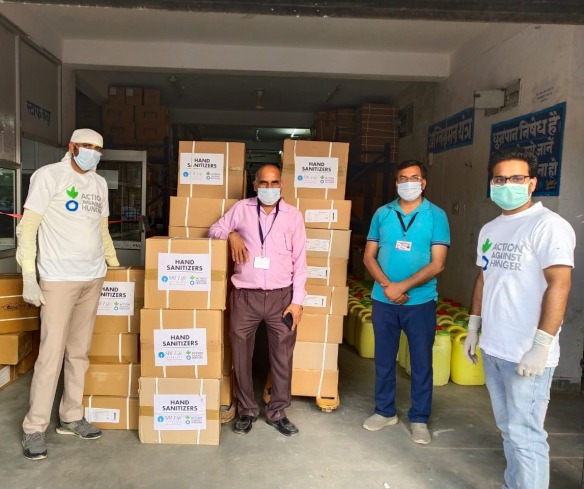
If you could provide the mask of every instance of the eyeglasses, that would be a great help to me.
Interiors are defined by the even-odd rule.
[[[414,175],[410,177],[405,176],[401,176],[397,178],[397,182],[399,183],[414,182],[421,182],[423,179],[423,177],[418,175]]]
[[[527,180],[531,179],[530,175],[513,175],[509,177],[501,176],[496,176],[491,179],[492,185],[497,186],[504,186],[509,180],[513,184],[523,184]]]

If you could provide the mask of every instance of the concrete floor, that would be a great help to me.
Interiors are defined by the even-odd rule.
[[[0,394],[0,489],[119,489],[156,488],[189,489],[193,488],[282,489],[305,487],[321,488],[422,489],[497,489],[501,488],[504,463],[501,441],[492,417],[487,391],[484,387],[464,387],[451,384],[435,389],[431,429],[434,441],[428,446],[415,445],[410,440],[406,413],[409,406],[409,383],[407,375],[399,368],[398,394],[399,424],[373,433],[361,428],[362,421],[373,412],[374,361],[360,358],[351,348],[342,346],[339,357],[341,376],[339,410],[329,414],[321,412],[311,398],[294,398],[287,415],[301,430],[300,436],[289,438],[282,436],[260,418],[248,436],[234,435],[230,425],[223,425],[221,443],[218,447],[193,446],[141,445],[135,432],[107,431],[100,440],[88,441],[55,434],[53,421],[47,432],[48,458],[42,461],[28,461],[21,454],[21,422],[27,408],[30,372]],[[551,489],[581,489],[584,452],[584,396],[577,394],[553,393],[546,424],[551,448]],[[258,401],[261,396],[266,367],[260,364],[256,369]]]

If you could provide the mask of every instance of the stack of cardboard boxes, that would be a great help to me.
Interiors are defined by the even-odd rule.
[[[9,386],[19,375],[23,375],[32,369],[38,355],[40,340],[39,308],[25,302],[22,298],[22,278],[20,274],[1,274],[0,279],[0,390]]]
[[[140,439],[143,443],[218,444],[220,436],[220,407],[231,404],[231,355],[227,339],[225,314],[228,280],[227,241],[206,239],[209,226],[219,219],[235,202],[243,197],[244,167],[244,145],[239,143],[207,142],[184,142],[179,142],[179,171],[178,196],[171,198],[169,236],[147,239],[145,307],[142,311],[141,339],[142,359],[142,377],[140,381]]]
[[[168,108],[161,105],[160,90],[156,89],[135,87],[113,87],[109,88],[108,104],[102,106],[102,115],[103,129],[105,140],[116,145],[162,145],[169,132]]]
[[[361,162],[384,162],[383,157],[379,158],[384,151],[387,144],[391,145],[390,155],[392,164],[396,164],[399,154],[399,131],[396,122],[399,118],[399,108],[397,105],[375,104],[367,103],[360,106],[357,111],[356,127],[354,143],[355,147],[360,154],[360,158]]]
[[[306,288],[307,292],[302,319],[298,327],[297,341],[294,353],[292,383],[292,394],[320,398],[338,398],[338,346],[342,341],[342,328],[343,316],[347,314],[348,290],[346,286],[350,236],[350,220],[351,202],[344,200],[348,159],[348,143],[343,143],[286,140],[284,144],[282,177],[285,184],[281,193],[287,202],[297,207],[302,213],[306,225],[308,277]]]
[[[355,109],[346,108],[333,110],[316,112],[313,127],[313,136],[315,140],[326,141],[352,142],[355,135],[356,112]]]
[[[85,419],[102,429],[138,430],[138,380],[140,371],[139,352],[140,311],[144,302],[144,267],[113,267],[107,271],[98,307],[91,347],[89,354],[90,365],[86,374],[83,402]]]

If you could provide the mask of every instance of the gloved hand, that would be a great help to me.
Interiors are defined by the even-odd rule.
[[[36,307],[40,307],[41,305],[45,305],[45,299],[36,278],[36,273],[23,273],[23,299],[28,303],[35,305]]]
[[[467,336],[464,343],[463,350],[466,357],[469,361],[476,365],[478,362],[478,358],[476,355],[476,349],[478,342],[479,337],[478,332],[481,326],[482,320],[481,316],[474,315],[470,315],[468,327],[467,332]]]
[[[531,349],[525,353],[516,370],[519,375],[524,376],[538,376],[543,374],[547,362],[549,350],[554,337],[545,331],[538,329],[534,338],[533,344]]]

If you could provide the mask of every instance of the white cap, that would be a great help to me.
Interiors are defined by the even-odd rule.
[[[103,148],[103,137],[97,132],[91,129],[78,129],[73,132],[71,137],[70,142],[74,143],[91,144],[98,147]]]

